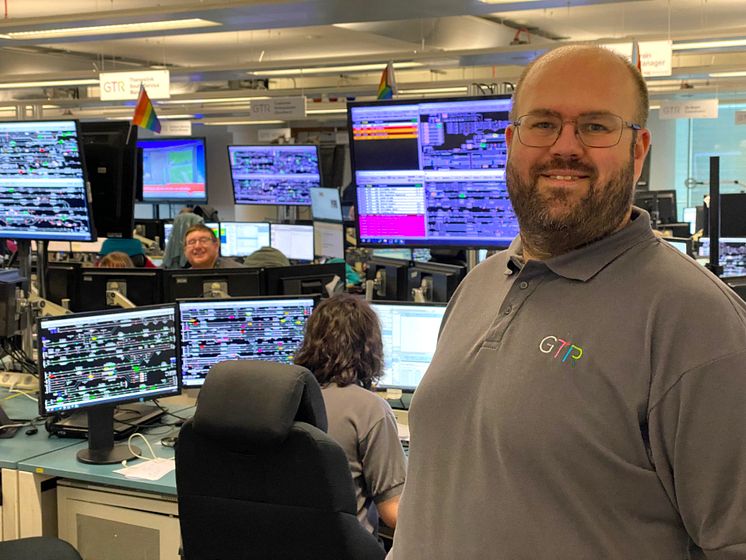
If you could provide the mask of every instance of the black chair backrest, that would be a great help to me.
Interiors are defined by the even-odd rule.
[[[321,391],[314,377],[305,368],[269,362],[242,360],[222,362],[211,369],[200,392],[195,416],[182,426],[176,450],[176,476],[182,537],[185,560],[216,559],[234,560],[271,559],[381,560],[386,555],[377,540],[357,521],[355,496],[349,467],[343,451],[326,433],[326,416]]]

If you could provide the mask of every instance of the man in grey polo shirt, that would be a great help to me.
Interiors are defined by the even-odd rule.
[[[488,259],[467,276],[450,303],[432,365],[414,397],[409,416],[411,439],[407,482],[401,501],[392,558],[396,560],[614,560],[745,559],[746,547],[746,305],[711,274],[652,234],[648,214],[631,206],[633,189],[649,147],[650,133],[645,128],[648,103],[646,88],[637,70],[611,52],[592,47],[563,47],[543,56],[525,70],[516,90],[511,124],[505,136],[509,146],[508,187],[522,230],[509,249]]]

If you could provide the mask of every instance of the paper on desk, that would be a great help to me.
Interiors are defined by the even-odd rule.
[[[158,458],[153,460],[144,461],[137,464],[113,471],[121,474],[128,478],[133,478],[153,481],[158,480],[170,472],[175,469],[175,461],[171,459]]]

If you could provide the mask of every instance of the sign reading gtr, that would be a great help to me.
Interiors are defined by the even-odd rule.
[[[137,100],[141,83],[146,89],[150,99],[170,99],[170,72],[166,70],[151,71],[104,73],[99,73],[100,89],[100,99],[104,101],[125,100]]]

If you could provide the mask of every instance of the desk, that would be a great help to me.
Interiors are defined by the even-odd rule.
[[[58,481],[65,480],[99,484],[113,495],[116,489],[121,489],[120,494],[129,492],[149,497],[148,507],[157,509],[161,503],[171,502],[166,515],[173,515],[177,535],[175,474],[171,473],[161,480],[153,482],[129,480],[113,471],[122,465],[86,465],[76,460],[76,452],[88,443],[79,439],[67,439],[49,438],[42,426],[36,435],[26,436],[23,429],[13,438],[0,440],[0,466],[2,470],[2,539],[6,539],[43,535],[57,535],[68,528],[58,526]],[[10,418],[31,418],[36,416],[36,403],[22,396],[1,400],[8,392],[0,392],[0,401]],[[161,400],[162,404],[168,407],[171,412],[188,417],[194,413],[194,400],[180,396]],[[153,448],[159,456],[173,457],[173,450],[156,444]],[[156,442],[169,431],[157,427],[158,435],[149,439]],[[67,488],[60,482],[59,491],[68,492]],[[173,524],[169,528],[173,534]]]
[[[36,434],[29,436],[25,434],[25,428],[21,428],[13,438],[0,439],[0,494],[2,499],[0,507],[0,540],[9,540],[21,537],[21,517],[19,507],[19,493],[18,462],[79,444],[80,440],[49,438],[41,423]],[[0,404],[11,419],[31,419],[38,415],[37,404],[26,397],[16,393],[12,394],[5,390],[0,390]],[[43,497],[40,493],[36,500],[39,504],[44,500],[54,500],[54,491]],[[56,534],[56,520],[48,518],[50,534]],[[42,488],[41,482],[39,488],[40,492]],[[39,518],[43,513],[39,512]]]

